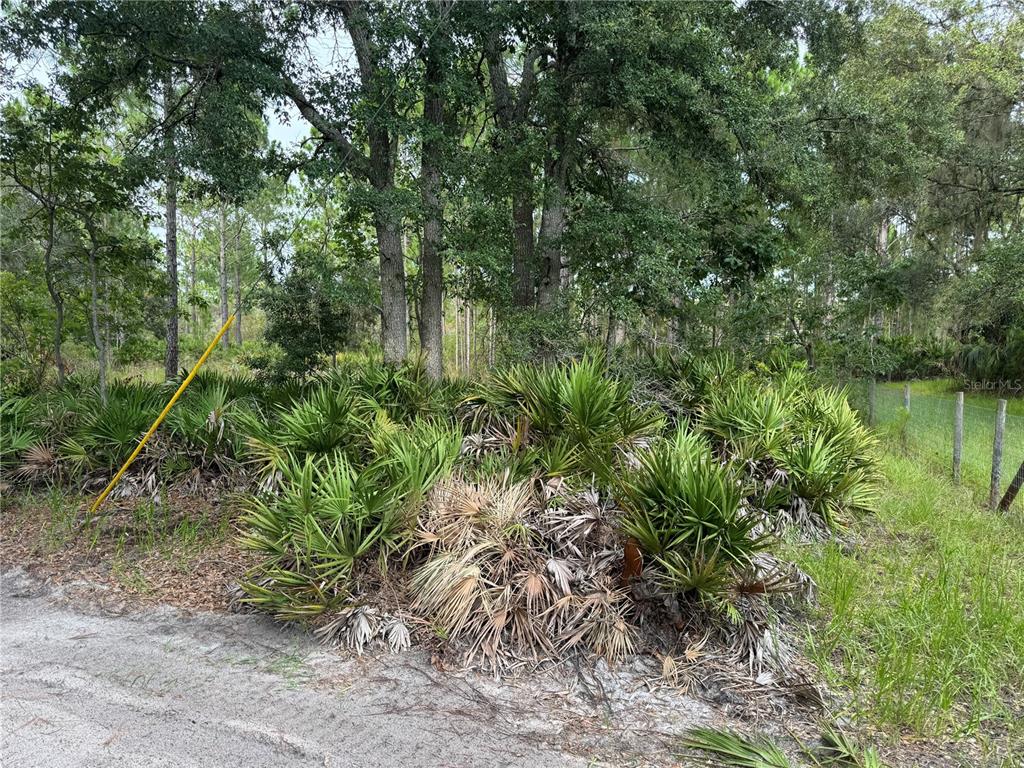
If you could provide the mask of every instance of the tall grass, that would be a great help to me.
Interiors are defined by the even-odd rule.
[[[955,407],[955,383],[945,380],[911,382],[911,399],[909,416],[903,408],[903,383],[879,384],[876,391],[875,423],[880,433],[899,443],[902,448],[927,464],[932,471],[944,477],[951,477]],[[965,395],[961,473],[963,483],[974,490],[979,501],[987,499],[990,481],[997,395],[968,391]],[[1007,397],[1008,402],[1003,454],[1003,490],[1024,458],[1024,398]],[[851,388],[851,402],[867,417],[867,386],[862,382]]]
[[[913,457],[892,450],[884,456],[882,467],[889,484],[874,518],[861,520],[854,529],[858,540],[852,549],[833,541],[797,548],[796,559],[819,583],[824,624],[807,634],[807,648],[833,685],[852,691],[850,706],[895,731],[906,728],[923,735],[977,733],[982,725],[1010,729],[1012,738],[1024,739],[1024,728],[1014,717],[1024,683],[1024,525],[1020,516],[999,516],[979,507],[968,490],[938,477]]]

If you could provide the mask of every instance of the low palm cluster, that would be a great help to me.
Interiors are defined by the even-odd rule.
[[[715,756],[715,764],[735,768],[793,768],[807,764],[816,768],[887,768],[874,748],[860,746],[834,725],[826,725],[821,735],[820,745],[813,747],[801,743],[794,751],[801,755],[801,761],[792,760],[771,738],[763,736],[746,737],[732,731],[707,728],[695,729],[683,740],[683,746],[689,749],[707,753]]]
[[[743,496],[739,477],[730,466],[721,464],[714,456],[707,440],[683,427],[673,437],[662,440],[638,457],[638,468],[618,483],[619,503],[625,511],[622,521],[623,533],[633,538],[658,567],[658,577],[671,592],[682,594],[692,593],[700,598],[718,598],[735,582],[738,574],[751,567],[755,553],[769,544],[767,538],[756,533],[760,521],[757,515],[742,508]]]
[[[814,387],[804,368],[773,363],[742,369],[727,355],[696,359],[659,354],[635,381],[611,374],[599,356],[554,366],[519,366],[499,371],[474,386],[431,382],[419,366],[348,365],[312,379],[269,389],[246,377],[199,376],[139,462],[138,472],[172,481],[180,474],[214,479],[226,475],[252,491],[241,522],[243,545],[260,556],[259,564],[241,580],[244,602],[286,620],[309,622],[327,637],[362,646],[378,638],[397,648],[407,642],[408,628],[380,598],[382,584],[402,604],[399,612],[497,672],[527,662],[584,650],[617,659],[636,647],[642,623],[665,624],[665,606],[679,629],[696,621],[719,623],[737,655],[762,660],[774,617],[771,593],[806,590],[808,580],[770,553],[780,534],[827,535],[849,515],[872,509],[875,482],[873,440],[839,390]],[[4,475],[21,482],[103,479],[124,459],[169,395],[169,387],[132,382],[112,385],[105,407],[93,388],[80,385],[33,399],[9,400],[0,407]]]
[[[243,582],[242,587],[250,604],[270,612],[287,621],[315,618],[332,609],[340,609],[353,592],[352,577],[358,563],[371,554],[386,555],[397,549],[408,526],[402,503],[410,490],[381,482],[380,468],[359,472],[342,456],[317,461],[308,457],[303,463],[285,465],[280,494],[254,499],[243,519],[243,545],[264,556],[255,578]]]
[[[536,470],[551,476],[578,476],[606,483],[612,479],[627,456],[663,429],[665,418],[660,409],[637,401],[628,382],[608,376],[602,360],[596,356],[552,367],[517,366],[495,373],[466,401],[472,414],[475,442],[485,452],[499,452],[526,475]]]

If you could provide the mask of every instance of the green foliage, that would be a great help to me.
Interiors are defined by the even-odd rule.
[[[741,768],[793,768],[793,764],[781,749],[772,742],[764,738],[756,739],[749,739],[730,731],[703,728],[692,730],[683,742],[683,746],[712,753],[722,760],[725,765]]]
[[[707,728],[691,730],[683,742],[683,747],[711,753],[726,766],[738,768],[795,768],[798,764],[790,759],[775,742],[764,736],[746,737],[732,731]],[[822,747],[816,750],[800,743],[801,755],[816,768],[886,768],[874,747],[862,748],[834,725],[826,725],[821,737]]]
[[[505,365],[514,365],[522,363],[541,364],[570,359],[579,354],[581,350],[578,327],[566,322],[566,314],[558,312],[539,312],[510,310],[503,314],[497,354],[498,360]]]
[[[794,551],[795,559],[819,584],[821,609],[807,635],[807,651],[832,686],[849,686],[854,693],[851,711],[881,725],[889,736],[973,734],[984,744],[983,732],[1000,734],[990,745],[992,764],[1001,764],[998,753],[1011,748],[1022,736],[1014,695],[1024,684],[1024,617],[1018,609],[1024,593],[1020,562],[1020,517],[994,515],[972,497],[971,489],[942,478],[916,456],[907,456],[896,447],[882,455],[882,469],[888,482],[875,516],[854,522],[851,534],[859,544],[853,551],[834,541],[805,544]],[[1010,765],[1014,757],[1004,753]]]
[[[585,472],[605,481],[610,479],[624,454],[660,432],[665,419],[658,409],[633,402],[631,386],[606,374],[602,360],[596,356],[565,364],[549,367],[517,365],[495,373],[477,389],[469,401],[478,408],[477,423],[495,419],[504,423],[506,432],[518,433],[518,442],[532,442],[543,447],[543,455],[555,461],[561,470],[572,474]],[[545,466],[549,473],[553,467]]]
[[[242,450],[242,437],[238,415],[243,406],[231,393],[229,386],[223,382],[196,382],[192,386],[196,391],[189,391],[168,415],[167,423],[172,435],[190,455],[190,461],[201,466],[237,458]]]
[[[780,455],[789,438],[787,429],[790,425],[791,410],[783,393],[773,388],[759,386],[748,378],[740,378],[723,391],[712,393],[701,414],[701,428],[727,442],[731,454],[742,460],[751,460]]]
[[[25,395],[38,390],[45,380],[47,369],[51,362],[52,311],[40,281],[25,274],[18,276],[4,269],[0,274],[0,343],[0,394],[4,399],[17,395]]]
[[[768,540],[754,533],[759,524],[758,517],[741,508],[743,497],[739,479],[730,466],[718,463],[704,438],[683,427],[670,439],[661,441],[638,457],[638,467],[634,473],[621,479],[616,491],[619,502],[625,510],[622,526],[625,533],[637,541],[642,550],[654,558],[663,572],[665,583],[676,592],[691,591],[701,597],[719,598],[732,583],[729,576],[749,566],[755,553],[769,544]]]
[[[79,420],[66,440],[61,443],[60,450],[72,465],[83,465],[83,469],[115,470],[126,460],[171,395],[165,388],[140,382],[130,381],[111,386],[106,407],[101,404],[95,391],[87,395],[91,403],[80,411]]]
[[[265,339],[283,351],[283,359],[264,361],[276,366],[266,373],[277,379],[306,374],[320,367],[338,351],[356,341],[359,324],[366,322],[367,307],[374,301],[373,289],[364,267],[351,264],[341,264],[329,255],[301,251],[285,276],[265,289],[260,303],[267,317]]]
[[[376,471],[357,472],[346,459],[339,457],[288,464],[284,468],[280,492],[275,497],[254,499],[242,520],[243,529],[242,546],[263,556],[263,561],[250,572],[242,585],[249,603],[284,620],[310,620],[339,605],[351,594],[351,580],[355,567],[372,553],[386,556],[409,531],[401,511],[402,493],[381,481]]]

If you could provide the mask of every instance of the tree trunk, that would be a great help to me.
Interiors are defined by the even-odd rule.
[[[219,209],[219,291],[221,326],[226,323],[229,315],[228,300],[226,243],[226,217],[224,204],[222,200]],[[222,347],[227,350],[230,346],[230,334],[225,334],[222,338]]]
[[[47,235],[44,247],[44,275],[47,289],[55,310],[54,338],[54,358],[57,374],[58,386],[63,386],[65,379],[65,366],[62,354],[62,345],[64,318],[64,305],[63,298],[57,287],[53,274],[52,256],[56,234],[56,211],[51,205],[47,210]]]
[[[460,305],[457,298],[454,303],[454,325],[453,323],[455,341],[454,345],[455,363],[456,376],[462,373],[462,359],[461,352],[462,336],[460,326]]]
[[[553,309],[557,302],[561,283],[562,259],[562,240],[566,225],[565,205],[566,201],[567,159],[566,154],[567,148],[563,132],[558,130],[545,158],[545,191],[539,242],[541,261],[540,281],[537,292],[537,304],[539,309],[547,311]]]
[[[513,194],[512,210],[513,220],[513,255],[514,305],[522,308],[532,306],[534,297],[534,290],[532,272],[532,266],[534,258],[534,207],[530,192],[518,191]],[[520,171],[532,174],[532,170],[528,164]]]
[[[605,351],[606,359],[610,361],[619,342],[620,334],[620,322],[613,310],[609,314],[607,332],[605,340]]]
[[[884,217],[879,224],[876,236],[876,251],[880,267],[884,269],[889,266],[889,245],[888,241],[889,227],[888,217]],[[886,336],[884,332],[885,316],[885,310],[884,306],[879,305],[876,310],[873,322],[875,326],[874,336],[876,339],[879,335]]]
[[[395,167],[398,151],[398,135],[392,127],[398,118],[387,76],[381,77],[391,63],[385,60],[385,52],[375,41],[365,4],[358,2],[336,3],[341,12],[352,46],[363,94],[378,105],[373,118],[365,124],[369,151],[367,155],[353,145],[347,136],[350,126],[341,127],[317,109],[296,83],[285,76],[280,83],[282,94],[292,100],[303,117],[331,142],[346,168],[355,176],[369,182],[375,190],[374,223],[378,244],[381,297],[381,340],[385,364],[400,364],[408,354],[408,314],[403,246],[401,236],[403,215],[395,199]]]
[[[234,260],[234,277],[235,299],[235,321],[233,325],[236,345],[241,346],[243,340],[242,327],[242,294],[241,277],[240,252],[236,252],[236,257]]]
[[[173,81],[168,77],[164,85],[164,115],[165,191],[166,263],[168,280],[165,373],[165,379],[172,379],[177,375],[179,360],[178,310],[177,227],[177,162],[173,128],[170,124],[171,113],[174,96]]]
[[[374,215],[376,233],[379,246],[379,269],[381,289],[381,340],[385,364],[401,364],[407,357],[408,347],[406,286],[401,235],[401,222],[396,212],[379,208]]]
[[[471,364],[471,347],[472,343],[471,328],[471,303],[467,301],[464,307],[463,313],[464,329],[464,337],[465,339],[463,347],[464,357],[464,366],[467,376],[470,374]]]
[[[189,283],[191,314],[190,315],[190,330],[193,335],[198,334],[198,307],[196,301],[197,271],[197,257],[195,237],[195,232],[193,235],[190,251],[190,266]]]
[[[484,44],[496,120],[502,132],[498,146],[499,150],[513,157],[522,152],[526,139],[527,121],[536,83],[535,64],[541,53],[537,48],[530,49],[524,56],[518,88],[515,94],[510,84],[504,57],[504,47],[497,35],[492,35]],[[511,192],[513,227],[513,302],[516,307],[531,307],[534,299],[533,265],[535,244],[534,233],[534,207],[531,190],[533,169],[530,159],[521,157],[512,161],[510,172],[514,185]]]
[[[105,342],[100,330],[98,302],[97,244],[92,236],[89,251],[90,281],[90,306],[92,333],[97,350],[98,360],[98,378],[100,398],[103,405],[107,406],[107,363]]]
[[[493,306],[488,308],[488,364],[491,369],[495,366],[496,326],[496,320]]]
[[[423,230],[420,242],[420,268],[421,288],[417,317],[421,351],[425,358],[427,376],[437,381],[443,377],[443,266],[442,261],[443,207],[439,195],[441,184],[440,162],[442,163],[444,128],[443,64],[437,44],[430,46],[426,56],[421,165],[421,200],[423,212]]]

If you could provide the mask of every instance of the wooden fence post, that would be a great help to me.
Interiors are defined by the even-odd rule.
[[[996,422],[993,449],[989,506],[994,511],[997,507],[1000,494],[1002,457],[1007,405],[1007,400],[999,399],[997,407]]]
[[[953,480],[955,484],[959,484],[961,480],[961,467],[963,436],[964,392],[960,391],[956,395],[953,447]]]
[[[999,510],[1003,512],[1007,512],[1024,483],[1024,462],[1022,462],[1002,499],[999,504]]]
[[[868,399],[868,424],[874,426],[876,415],[876,382],[874,378],[871,378],[869,382]]]
[[[910,384],[905,382],[903,390],[903,404],[904,408],[909,415],[910,409]]]

